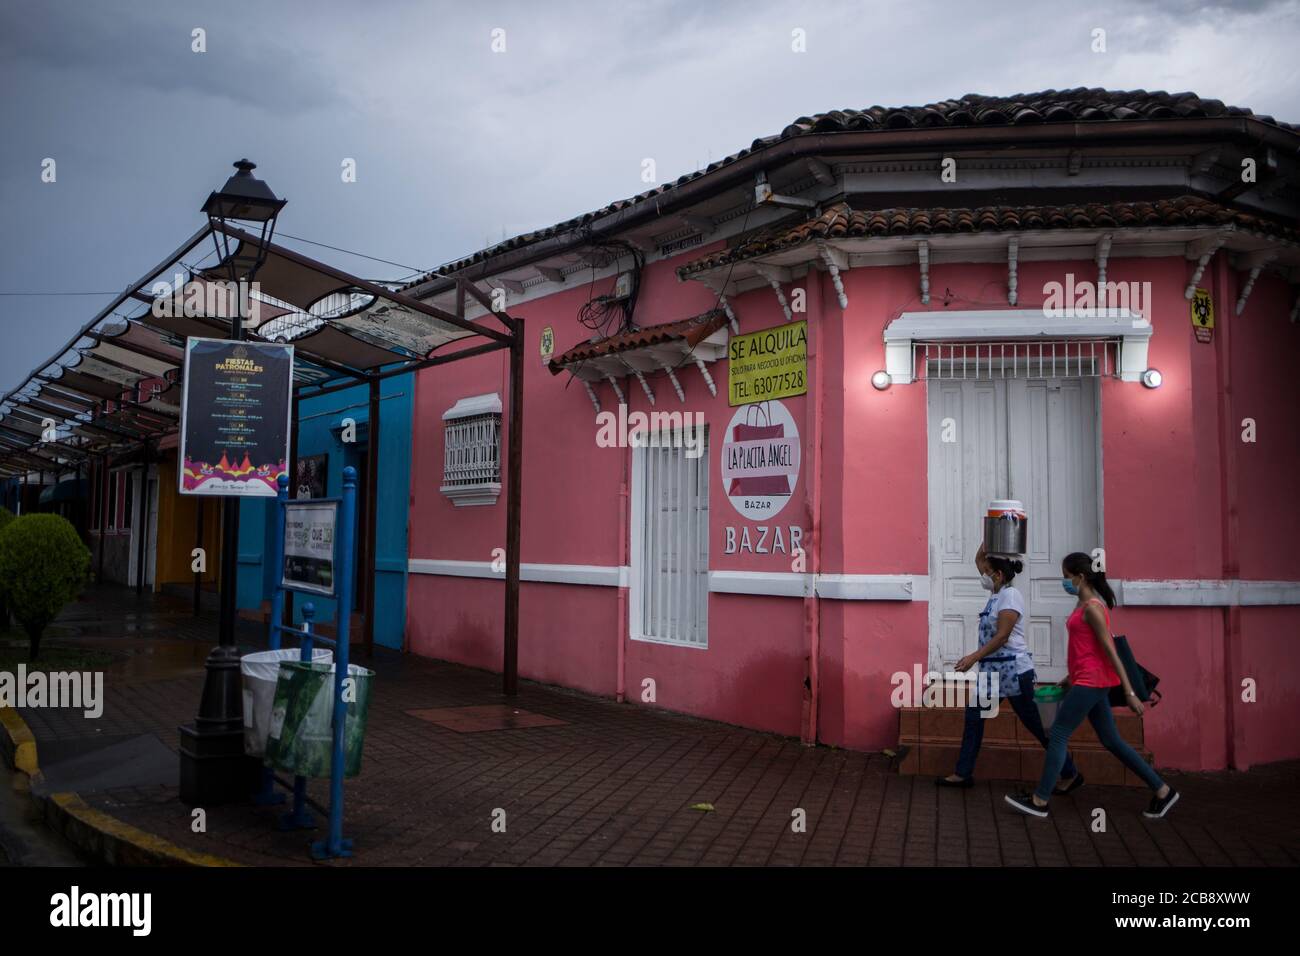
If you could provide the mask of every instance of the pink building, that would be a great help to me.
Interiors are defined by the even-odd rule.
[[[1001,98],[968,97],[925,107],[836,112],[803,119],[738,154],[648,193],[485,250],[442,270],[495,290],[527,329],[519,669],[523,677],[837,746],[879,750],[900,740],[891,675],[948,666],[974,647],[983,597],[972,561],[989,498],[1020,498],[1031,516],[1026,571],[1015,581],[1028,602],[1028,633],[1041,681],[1064,676],[1067,597],[1060,586],[1062,556],[1097,550],[1121,598],[1114,625],[1160,682],[1165,700],[1145,717],[1145,743],[1161,766],[1220,769],[1300,756],[1300,670],[1294,662],[1300,630],[1300,407],[1289,365],[1300,358],[1297,127],[1187,94],[1077,90]],[[508,363],[504,351],[418,373],[411,492],[407,650],[500,671],[505,497],[500,494]],[[456,293],[436,274],[413,285],[416,295],[442,306]],[[640,412],[652,417],[640,448],[618,440]]]

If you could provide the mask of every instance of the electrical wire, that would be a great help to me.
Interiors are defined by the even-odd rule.
[[[415,276],[427,274],[431,275],[438,274],[433,270],[423,269],[364,254],[340,247],[307,239],[283,232],[277,232],[276,236],[324,248],[365,259],[409,270],[409,275],[398,279],[388,280],[381,280],[387,282],[400,282]]]
[[[644,257],[640,250],[623,240],[615,239],[599,239],[591,235],[590,227],[585,227],[587,243],[593,247],[592,274],[588,289],[589,300],[579,308],[577,318],[581,324],[603,338],[629,331],[634,325],[635,306],[639,294],[641,273],[644,267]],[[630,255],[633,261],[633,267],[630,273],[630,287],[628,295],[622,299],[611,294],[592,296],[596,282],[597,258],[602,254],[606,261],[602,265],[608,265],[612,259],[617,271],[621,271],[621,261],[624,255]]]

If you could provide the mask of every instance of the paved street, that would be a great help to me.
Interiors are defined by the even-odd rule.
[[[1165,822],[1140,818],[1147,797],[1140,790],[1089,786],[1074,797],[1057,800],[1050,822],[1016,816],[1001,800],[1012,784],[984,783],[971,791],[937,790],[928,778],[899,777],[889,756],[801,746],[798,741],[523,682],[516,701],[501,697],[497,674],[387,652],[372,663],[377,672],[362,774],[346,784],[345,835],[356,840],[356,865],[907,865],[911,866],[1294,865],[1300,861],[1300,828],[1293,813],[1300,793],[1300,763],[1272,765],[1243,773],[1171,774],[1184,799]],[[215,637],[215,619],[194,620],[186,603],[162,596],[138,603],[131,591],[93,591],[66,612],[50,640],[85,642],[116,649],[124,658],[108,670],[105,715],[96,721],[68,711],[23,711],[38,741],[43,769],[50,758],[151,735],[175,752],[178,724],[192,719],[199,700],[203,657]],[[307,865],[310,834],[279,832],[274,824],[279,808],[210,807],[207,834],[194,834],[173,780],[81,794],[91,805],[191,849],[252,864]],[[1092,832],[1093,810],[1106,810],[1106,832]],[[504,811],[505,832],[492,831],[497,811]],[[324,802],[324,781],[315,781],[310,792]]]
[[[81,862],[73,850],[59,837],[44,827],[37,816],[34,805],[27,795],[17,787],[17,775],[0,759],[0,867],[25,866],[79,866]]]

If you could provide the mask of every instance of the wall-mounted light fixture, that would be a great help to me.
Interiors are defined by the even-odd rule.
[[[871,384],[878,390],[885,390],[891,385],[891,378],[888,372],[884,370],[879,370],[872,375],[871,380]]]
[[[1160,387],[1163,380],[1162,374],[1158,369],[1152,368],[1148,368],[1141,374],[1141,383],[1148,388],[1153,389]]]

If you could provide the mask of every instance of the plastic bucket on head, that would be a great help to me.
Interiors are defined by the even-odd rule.
[[[286,661],[297,661],[301,659],[301,650],[297,648],[278,649],[245,654],[240,661],[242,684],[244,739],[246,754],[261,756],[265,751],[271,720],[272,705],[278,678],[280,664]],[[326,648],[313,648],[313,662],[331,664],[333,659],[332,651]]]
[[[1011,514],[1023,518],[1027,515],[1022,502],[1012,499],[994,499],[988,504],[987,517],[1000,517],[1006,514]]]
[[[983,520],[983,540],[985,553],[992,556],[1019,556],[1027,552],[1027,516],[1021,501],[1009,499],[995,499],[989,503],[987,513]]]

